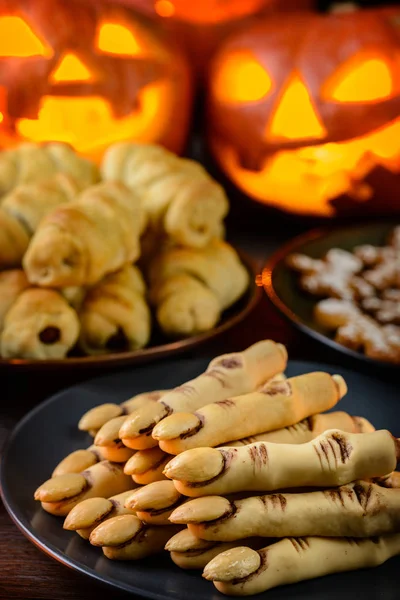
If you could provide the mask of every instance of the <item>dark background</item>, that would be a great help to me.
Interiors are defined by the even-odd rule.
[[[381,2],[372,0],[359,0],[354,3],[363,7],[368,7],[388,5],[400,5],[400,0],[397,0]],[[317,5],[320,10],[325,10],[334,3],[332,1],[324,0],[318,0]],[[346,4],[349,0],[344,1],[338,1],[334,4]]]

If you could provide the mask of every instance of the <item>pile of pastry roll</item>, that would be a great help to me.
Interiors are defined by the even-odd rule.
[[[91,355],[140,349],[149,343],[153,325],[169,338],[190,336],[213,328],[220,319],[222,312],[242,296],[249,283],[249,275],[234,249],[224,241],[223,221],[230,207],[224,191],[197,162],[180,158],[159,146],[118,142],[108,148],[99,167],[78,155],[67,145],[52,143],[41,146],[26,144],[0,153],[0,355],[5,358],[61,359],[77,348],[80,353]]]
[[[229,595],[252,595],[273,587],[333,573],[378,565],[400,552],[400,488],[396,470],[400,444],[386,429],[377,431],[366,419],[339,411],[329,412],[348,391],[343,377],[316,371],[288,378],[284,375],[288,355],[282,345],[266,339],[240,352],[214,358],[204,373],[174,389],[142,393],[119,405],[106,403],[84,414],[78,427],[94,436],[93,446],[71,453],[55,469],[51,478],[36,490],[35,497],[49,513],[65,517],[64,528],[76,532],[113,560],[135,560],[167,550],[175,564],[184,569],[203,569],[203,577],[214,582],[218,590]]]

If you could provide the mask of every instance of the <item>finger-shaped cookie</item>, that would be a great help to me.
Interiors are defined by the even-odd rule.
[[[263,433],[236,441],[226,443],[231,447],[246,445],[257,442],[267,442],[291,444],[301,444],[310,441],[325,431],[331,429],[339,429],[351,433],[365,433],[374,431],[375,429],[372,424],[364,418],[360,417],[353,417],[342,411],[314,415],[288,427]]]
[[[180,493],[190,497],[213,495],[221,495],[245,491],[268,491],[306,487],[333,487],[347,484],[358,479],[368,479],[389,474],[395,469],[400,452],[400,443],[386,429],[364,434],[351,434],[336,430],[328,430],[310,442],[300,445],[278,444],[262,442],[236,448],[198,448],[187,451],[173,458],[167,465],[164,471],[167,477],[173,479],[175,486]]]
[[[69,473],[80,473],[86,469],[103,460],[107,460],[101,448],[96,448],[93,444],[86,449],[80,449],[73,452],[66,456],[55,468],[52,473],[52,477],[63,475]]]
[[[44,510],[52,514],[59,516],[65,516],[80,502],[85,499],[95,497],[100,497],[107,498],[123,492],[132,489],[132,479],[123,473],[123,466],[118,464],[107,461],[102,461],[79,473],[70,473],[51,478],[42,484],[35,492],[34,496],[35,500],[40,501]]]
[[[181,505],[172,514],[170,518],[172,523],[186,524],[195,536],[210,541],[233,541],[252,536],[269,537],[295,537],[314,536],[337,537],[368,537],[391,533],[400,532],[400,491],[395,489],[386,489],[369,482],[358,481],[348,485],[319,491],[296,493],[278,493],[252,497],[240,500],[230,501],[222,497],[210,497],[198,498]]]
[[[101,546],[104,554],[108,558],[114,560],[138,560],[162,552],[168,540],[182,528],[174,526],[153,526],[145,524],[137,517],[133,515],[121,515],[108,520],[97,527],[92,531],[89,539],[91,544],[95,546]]]
[[[158,401],[168,390],[155,391],[147,392],[136,395],[120,404],[110,403],[105,403],[95,407],[86,412],[81,418],[78,424],[78,428],[83,431],[94,433],[93,437],[101,427],[111,419],[123,415],[127,415],[148,403]]]
[[[150,449],[135,452],[131,458],[126,463],[124,469],[125,474],[132,476],[133,481],[138,484],[145,485],[165,479],[165,475],[163,473],[164,469],[172,456],[165,454],[158,446]]]
[[[132,457],[133,451],[125,446],[119,437],[119,429],[127,417],[125,415],[113,418],[108,421],[100,428],[95,437],[94,442],[95,446],[102,449],[101,450],[106,459],[115,462],[125,462]]]
[[[220,554],[209,563],[204,570],[203,577],[214,582],[217,589],[224,594],[237,596],[257,594],[278,586],[307,580],[330,574],[378,566],[390,558],[400,553],[400,534],[395,534],[369,539],[307,537],[309,538],[286,538],[258,551],[243,546],[232,549]]]
[[[333,407],[348,391],[343,377],[322,372],[312,372],[272,384],[267,384],[263,390],[210,404],[194,413],[177,413],[162,421],[153,431],[153,437],[157,439],[161,448],[168,453],[177,454],[191,448],[222,445],[231,440],[235,440],[292,425],[314,414],[318,414]]]
[[[170,552],[171,560],[178,566],[183,569],[202,569],[215,557],[219,554],[234,547],[246,545],[248,547],[255,549],[259,549],[266,545],[266,538],[258,538],[242,540],[239,542],[221,543],[202,540],[193,535],[188,529],[184,529],[172,537],[166,544],[165,549]]]
[[[378,478],[375,479],[375,483],[383,487],[396,489],[400,488],[400,472],[396,471],[393,471],[392,473],[386,476]]]
[[[178,493],[172,481],[166,480],[152,483],[139,488],[131,494],[126,500],[126,506],[134,510],[139,518],[146,523],[161,525],[170,524],[169,518],[173,512],[185,499],[182,495]]]
[[[136,514],[133,510],[125,507],[125,502],[131,494],[130,490],[106,499],[101,497],[89,498],[76,505],[68,514],[63,525],[64,529],[77,532],[83,539],[89,539],[91,532],[101,523],[110,518],[125,514]]]
[[[247,393],[253,391],[261,384],[275,375],[284,371],[287,363],[287,353],[285,347],[270,340],[265,340],[251,346],[242,352],[222,355],[212,360],[204,373],[167,393],[158,404],[151,407],[144,407],[132,413],[121,428],[120,437],[126,446],[135,449],[145,449],[158,444],[151,436],[153,428],[168,415],[184,411],[195,411],[199,408],[211,402],[223,401],[229,397]]]

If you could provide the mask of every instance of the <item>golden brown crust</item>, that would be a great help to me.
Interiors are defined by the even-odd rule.
[[[81,326],[79,342],[80,346],[86,354],[95,355],[121,351],[132,351],[145,347],[149,341],[151,332],[151,314],[145,298],[146,287],[143,278],[137,267],[128,265],[115,273],[108,275],[99,283],[88,291],[79,311]]]
[[[76,343],[79,333],[79,321],[76,313],[58,292],[51,290],[35,288],[28,288],[20,294],[5,316],[0,341],[1,350],[0,354],[5,358],[50,359],[63,359]]]
[[[110,147],[104,155],[102,166],[103,177],[107,180],[120,181],[141,195],[145,211],[152,230],[156,231],[161,236],[169,238],[176,244],[200,248],[206,247],[213,238],[222,234],[222,223],[228,211],[229,205],[224,189],[209,176],[205,169],[198,162],[180,158],[161,147],[150,144],[120,143]]]
[[[23,143],[15,148],[3,151],[0,156],[0,195],[7,194],[19,184],[29,184],[44,181],[60,172],[71,176],[84,187],[94,184],[99,180],[99,174],[95,164],[75,153],[71,146],[61,143],[51,143],[40,145],[29,143]]]
[[[29,280],[34,284],[59,287],[97,284],[106,274],[116,271],[124,265],[137,259],[140,253],[139,237],[143,229],[144,219],[139,198],[121,184],[106,182],[88,188],[74,201],[60,206],[55,209],[42,220],[32,240],[24,259],[24,266]]]
[[[4,320],[8,312],[21,293],[29,287],[29,283],[24,272],[18,269],[11,270],[0,272],[0,335],[4,325]]]

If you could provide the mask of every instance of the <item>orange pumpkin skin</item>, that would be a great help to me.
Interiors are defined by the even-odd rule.
[[[211,57],[222,40],[241,27],[246,21],[250,22],[254,15],[267,14],[273,12],[309,10],[315,7],[315,0],[154,0],[118,0],[123,4],[131,6],[152,17],[162,21],[164,27],[173,32],[189,53],[192,63],[199,74],[204,75]]]
[[[190,70],[186,59],[155,23],[122,7],[87,3],[76,0],[42,0],[35,2],[28,0],[0,0],[0,146],[7,147],[23,141],[45,142],[51,140],[68,142],[83,154],[98,158],[109,144],[116,141],[131,140],[159,143],[177,152],[182,152],[186,141],[191,113],[192,89]]]
[[[209,143],[216,160],[231,180],[250,197],[288,212],[329,217],[341,212],[347,213],[400,211],[400,201],[392,202],[399,189],[392,191],[392,198],[379,199],[387,179],[400,181],[400,144],[396,143],[400,136],[400,39],[389,13],[377,10],[366,10],[352,13],[324,15],[305,13],[279,20],[264,19],[232,36],[221,46],[211,65],[208,98]]]

